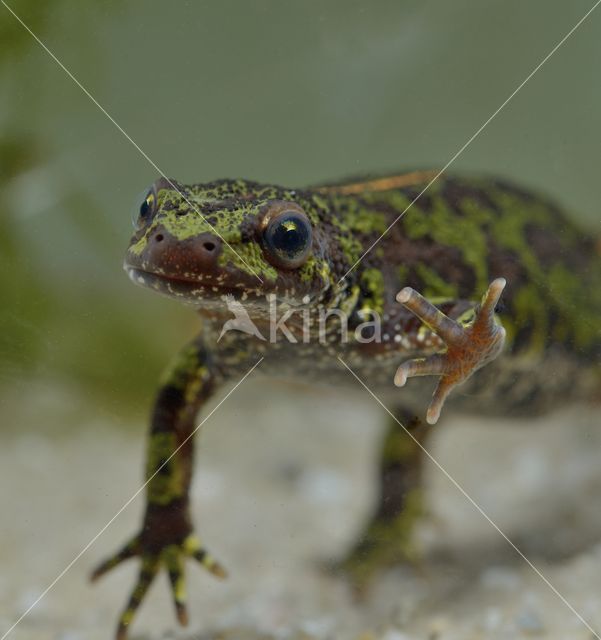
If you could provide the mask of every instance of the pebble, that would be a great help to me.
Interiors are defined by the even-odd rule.
[[[480,576],[480,582],[484,587],[494,589],[501,589],[507,591],[511,591],[515,589],[519,586],[521,579],[517,572],[514,571],[505,567],[495,567],[493,566],[486,569]]]
[[[381,640],[412,640],[409,636],[397,630],[392,629],[388,629],[383,635]]]
[[[539,635],[545,632],[544,626],[540,617],[535,611],[529,609],[525,609],[518,614],[515,619],[516,624],[521,631],[530,635]]]

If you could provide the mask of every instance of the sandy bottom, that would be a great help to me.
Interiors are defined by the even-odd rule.
[[[193,498],[194,519],[205,543],[230,571],[228,580],[220,583],[189,562],[188,571],[190,627],[177,630],[164,574],[154,585],[132,629],[131,638],[240,639],[459,640],[537,638],[576,640],[595,637],[579,617],[601,630],[601,411],[576,407],[533,422],[450,419],[441,425],[430,452],[545,577],[538,574],[433,463],[426,470],[430,514],[418,532],[425,554],[422,571],[406,568],[392,569],[380,577],[364,602],[356,603],[344,582],[317,569],[320,561],[340,556],[360,530],[373,498],[375,462],[383,421],[382,411],[359,387],[354,395],[335,394],[250,380],[208,420],[199,443]],[[145,424],[125,425],[117,410],[104,407],[91,417],[85,398],[73,391],[42,384],[5,390],[1,406],[7,422],[0,449],[0,568],[0,634],[4,633],[117,512],[140,485]],[[86,580],[91,567],[137,530],[143,502],[138,498],[124,510],[7,637],[15,639],[91,640],[112,637],[116,616],[133,585],[135,562],[120,568],[92,587]],[[25,391],[30,402],[20,407]]]

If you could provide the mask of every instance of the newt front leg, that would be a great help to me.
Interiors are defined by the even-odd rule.
[[[188,624],[183,566],[185,558],[194,558],[217,577],[225,577],[225,571],[211,556],[194,533],[189,510],[189,497],[193,460],[193,433],[196,427],[196,415],[200,406],[212,393],[215,383],[215,376],[210,357],[198,339],[182,351],[166,377],[157,397],[151,421],[145,474],[147,503],[142,530],[119,551],[98,566],[92,574],[93,581],[130,557],[139,557],[141,561],[139,576],[126,606],[119,619],[116,635],[118,640],[124,640],[136,612],[157,573],[163,568],[168,572],[177,616],[181,624]]]
[[[506,331],[495,319],[495,309],[506,283],[505,278],[497,278],[490,285],[479,306],[475,310],[474,318],[467,326],[463,326],[440,311],[421,295],[408,286],[397,294],[397,300],[412,312],[445,342],[447,349],[444,353],[437,353],[427,357],[410,360],[400,365],[393,380],[397,386],[402,387],[410,377],[433,375],[439,375],[440,379],[427,412],[427,421],[430,425],[436,423],[448,394],[456,386],[463,383],[477,370],[493,360],[501,353],[505,340]]]

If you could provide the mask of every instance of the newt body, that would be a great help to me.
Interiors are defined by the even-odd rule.
[[[202,333],[178,356],[159,391],[152,418],[147,459],[147,507],[143,529],[129,544],[95,571],[95,578],[128,557],[141,556],[142,566],[139,581],[119,621],[118,638],[124,638],[135,612],[158,570],[165,566],[171,578],[176,609],[181,622],[187,621],[182,569],[184,557],[195,557],[217,576],[225,573],[194,535],[187,501],[193,460],[192,434],[201,405],[226,382],[239,380],[260,359],[257,373],[329,384],[357,385],[339,357],[408,424],[421,443],[430,427],[417,419],[433,388],[429,380],[412,381],[400,391],[391,384],[398,366],[410,359],[430,358],[445,379],[448,362],[457,358],[432,325],[425,323],[396,298],[406,286],[420,293],[460,327],[477,325],[480,299],[493,279],[508,280],[495,322],[489,309],[491,332],[500,323],[507,335],[504,353],[472,377],[448,399],[450,408],[500,415],[537,413],[571,401],[598,397],[601,354],[601,257],[594,242],[552,203],[504,182],[483,178],[441,177],[401,216],[434,175],[427,171],[378,179],[305,189],[289,189],[241,180],[227,180],[188,186],[162,178],[156,181],[141,205],[137,228],[127,253],[125,267],[132,281],[196,306],[202,318]],[[384,445],[379,504],[365,534],[344,565],[357,580],[364,580],[375,568],[412,556],[411,527],[421,510],[419,480],[422,450],[398,426],[392,425]],[[343,326],[351,337],[343,340]]]

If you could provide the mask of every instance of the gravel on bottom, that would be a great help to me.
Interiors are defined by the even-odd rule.
[[[231,572],[227,581],[218,582],[191,562],[187,565],[190,628],[177,629],[165,575],[154,585],[131,630],[132,640],[165,638],[243,640],[469,640],[529,638],[583,640],[595,637],[586,624],[601,631],[601,437],[599,408],[575,407],[536,420],[499,420],[453,417],[442,422],[429,446],[432,455],[478,505],[482,512],[432,463],[427,464],[426,481],[429,512],[417,533],[425,557],[420,568],[397,567],[380,575],[363,601],[356,601],[344,581],[321,570],[322,561],[340,557],[360,531],[374,496],[375,463],[385,415],[368,395],[333,393],[255,380],[244,385],[208,420],[198,441],[192,512],[202,539]],[[145,435],[142,419],[130,426],[107,408],[90,409],[78,391],[42,382],[30,384],[27,406],[21,406],[22,388],[6,388],[0,396],[6,428],[0,449],[2,524],[0,535],[0,635],[12,625],[134,494],[141,484]],[[91,640],[112,638],[116,617],[132,586],[137,563],[121,567],[92,587],[87,580],[91,568],[136,531],[143,506],[142,495],[123,511],[9,634],[11,640]],[[495,524],[532,563],[531,567],[496,529]]]

